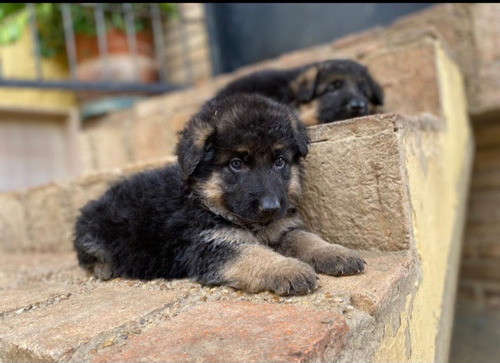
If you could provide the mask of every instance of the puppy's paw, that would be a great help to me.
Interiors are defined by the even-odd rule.
[[[333,245],[331,246],[327,246],[317,249],[314,254],[312,261],[313,266],[315,267],[316,271],[330,275],[337,276],[348,275],[352,275],[360,273],[364,270],[366,263],[356,251],[337,245]]]
[[[302,295],[310,293],[316,289],[319,279],[313,268],[309,265],[293,258],[285,258],[274,265],[270,270],[269,275],[265,277],[265,284],[268,290],[272,291],[279,295]]]
[[[113,269],[110,263],[97,263],[94,267],[93,271],[95,276],[96,277],[104,281],[111,280],[114,276]]]

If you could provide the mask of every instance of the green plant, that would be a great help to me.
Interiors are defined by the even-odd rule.
[[[60,3],[34,3],[39,38],[41,55],[48,58],[56,55],[65,48],[64,27]],[[29,13],[23,3],[0,3],[0,45],[13,43],[19,39],[25,30],[29,20]],[[74,33],[95,36],[97,31],[93,7],[71,4],[70,6],[72,17]],[[104,11],[104,20],[106,31],[113,29],[126,30],[126,22],[122,13],[111,11]],[[135,17],[134,22],[134,28],[137,33],[151,27],[151,22],[149,18]],[[178,16],[176,5],[172,3],[160,3],[160,10],[170,17]],[[149,11],[149,4],[141,3],[134,3],[131,8],[136,11]],[[103,8],[117,7],[117,5],[104,3]]]

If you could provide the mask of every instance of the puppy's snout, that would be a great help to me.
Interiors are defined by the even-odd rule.
[[[262,198],[261,198],[259,202],[259,212],[263,214],[272,214],[276,213],[280,210],[281,206],[280,202],[277,197],[273,196],[266,196]]]
[[[359,113],[365,110],[366,106],[366,104],[364,101],[356,100],[358,99],[353,99],[348,103],[347,107],[351,112],[355,112]]]

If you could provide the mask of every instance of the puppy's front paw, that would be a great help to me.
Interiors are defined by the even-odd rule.
[[[318,280],[319,279],[313,268],[309,265],[293,258],[286,258],[276,263],[270,270],[269,274],[265,279],[265,284],[267,288],[279,295],[303,295],[311,292],[316,289]]]
[[[317,249],[314,254],[312,261],[313,266],[315,267],[316,271],[334,276],[351,275],[358,274],[364,270],[366,263],[356,251],[337,245],[333,245],[331,246],[327,246]]]

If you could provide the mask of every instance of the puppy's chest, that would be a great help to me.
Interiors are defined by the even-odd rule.
[[[301,227],[302,223],[300,217],[296,216],[287,217],[274,222],[266,226],[261,227],[257,226],[252,227],[251,231],[259,242],[264,245],[274,245],[279,244],[286,233],[291,230]]]

